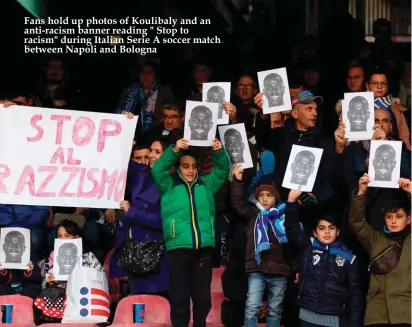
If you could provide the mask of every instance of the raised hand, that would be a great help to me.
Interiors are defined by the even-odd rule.
[[[233,174],[235,178],[239,181],[242,181],[243,177],[243,175],[244,169],[238,164],[234,164],[233,167]]]
[[[130,205],[129,201],[124,201],[124,200],[120,202],[120,209],[125,213],[127,213],[130,207]]]
[[[183,138],[177,141],[175,146],[173,150],[177,153],[183,150],[187,150],[189,146],[189,142]]]
[[[400,178],[398,182],[399,186],[406,192],[411,196],[412,186],[411,180],[404,178]]]
[[[129,119],[133,119],[134,115],[133,113],[129,112],[127,112],[123,111],[122,114],[124,115]]]
[[[219,140],[215,139],[214,140],[212,146],[213,151],[217,152],[221,150],[222,148],[222,144]]]
[[[235,121],[236,119],[236,114],[237,110],[235,106],[231,103],[229,102],[225,102],[223,106],[224,110],[229,116],[230,121]]]
[[[370,179],[369,175],[365,173],[359,180],[359,188],[357,196],[358,195],[364,195],[368,187],[369,182],[370,184]]]
[[[290,203],[296,202],[299,197],[302,193],[301,187],[299,184],[299,187],[295,190],[291,190],[289,193],[288,198],[288,202],[292,202]]]
[[[372,140],[385,140],[386,138],[386,134],[380,125],[376,124],[373,128],[374,132]]]
[[[254,102],[258,108],[262,108],[263,102],[263,92],[261,92],[257,94],[254,98]]]
[[[32,272],[34,268],[33,262],[31,260],[27,265],[28,269],[27,270],[28,273]]]

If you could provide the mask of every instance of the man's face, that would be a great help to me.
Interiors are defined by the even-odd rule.
[[[264,93],[267,98],[269,103],[269,107],[278,106],[283,105],[283,97],[285,89],[281,81],[275,78],[270,78],[265,81],[264,88]]]
[[[53,60],[48,63],[48,64],[46,73],[48,81],[54,83],[58,83],[62,81],[64,76],[65,72],[63,64],[60,60]]]
[[[143,66],[141,70],[139,75],[140,81],[141,84],[144,89],[149,89],[155,84],[156,78],[156,74],[154,70],[150,65],[145,65],[147,66]]]
[[[316,228],[316,231],[314,231],[314,237],[319,241],[324,244],[330,244],[336,241],[336,240],[339,235],[339,230],[336,225],[332,224],[329,222],[324,220],[320,220]]]
[[[291,166],[292,174],[291,183],[301,185],[306,185],[309,177],[314,170],[314,162],[313,158],[309,155],[303,154],[297,154],[294,161]]]
[[[9,263],[21,263],[22,259],[22,256],[25,250],[24,240],[21,235],[8,234],[5,239],[3,249],[6,255],[6,262]]]
[[[201,85],[204,83],[208,82],[210,75],[208,68],[204,65],[198,65],[195,69],[193,74],[196,85]]]
[[[224,93],[216,90],[217,91],[209,91],[207,95],[207,102],[214,103],[218,103],[219,105],[218,118],[222,118],[223,106],[225,100],[224,97]]]
[[[312,102],[308,104],[300,104],[296,105],[294,110],[292,110],[292,115],[295,120],[296,120],[298,129],[308,130],[306,129],[308,129],[316,126],[317,116],[317,106],[316,102]]]
[[[270,115],[271,123],[271,127],[272,129],[282,127],[284,126],[284,118],[280,112],[275,112],[277,113],[271,113]]]
[[[361,92],[362,90],[363,85],[364,81],[364,72],[362,68],[358,67],[354,67],[349,69],[347,76],[346,82],[348,89],[352,92]]]
[[[248,76],[245,76],[240,78],[237,85],[236,94],[245,102],[251,101],[257,93],[257,89],[255,83],[255,82],[252,78]]]
[[[375,157],[373,161],[373,165],[375,172],[375,180],[382,181],[391,181],[392,173],[396,165],[396,161],[394,155],[395,151],[390,151],[392,150],[386,148],[381,150],[378,148],[376,152]]]
[[[373,92],[375,98],[385,96],[388,92],[388,82],[386,76],[383,74],[375,74],[371,76],[370,80],[366,85],[367,90]]]
[[[68,243],[72,246],[67,246],[63,245],[59,248],[59,252],[57,258],[57,262],[59,266],[59,273],[62,275],[67,275],[71,273],[71,272],[74,268],[77,262],[77,247],[70,243]]]
[[[189,125],[191,132],[191,139],[196,140],[207,140],[208,134],[213,124],[212,122],[212,118],[207,112],[201,111],[196,111],[194,114],[193,111],[191,117],[189,120]]]
[[[233,134],[227,135],[225,133],[225,147],[231,158],[233,164],[234,163],[242,163],[244,162],[243,153],[244,148],[244,144],[240,135]]]
[[[133,151],[132,160],[138,163],[147,165],[149,160],[148,155],[149,157],[149,149],[142,149],[138,150],[135,150]]]
[[[180,115],[178,111],[172,110],[163,109],[163,116],[162,116],[164,128],[169,131],[173,130],[174,129],[180,129],[184,120],[184,116]]]
[[[356,102],[350,103],[348,113],[348,117],[350,124],[350,132],[366,131],[367,129],[366,125],[368,120],[370,116],[370,113],[368,109],[362,102],[358,101]]]
[[[303,74],[304,81],[306,85],[306,86],[313,87],[317,85],[320,79],[320,73],[315,70],[311,69],[307,70],[305,70]]]
[[[399,232],[406,228],[411,222],[411,217],[407,215],[403,209],[398,209],[397,212],[390,212],[386,213],[385,218],[386,228],[391,232]]]
[[[384,131],[388,138],[392,131],[392,124],[390,118],[390,114],[384,110],[380,109],[376,109],[374,115],[375,113],[375,124],[378,124]]]

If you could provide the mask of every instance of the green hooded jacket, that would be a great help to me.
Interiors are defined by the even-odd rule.
[[[181,248],[198,249],[205,247],[215,247],[215,241],[214,229],[215,219],[215,207],[214,196],[219,190],[228,178],[230,167],[230,162],[227,152],[223,149],[217,152],[213,152],[213,168],[211,173],[196,178],[193,182],[189,183],[183,179],[179,171],[174,175],[170,174],[170,170],[176,163],[181,154],[173,152],[173,146],[169,146],[168,148],[155,163],[152,169],[152,174],[156,184],[157,188],[161,195],[161,213],[162,217],[164,238],[167,250],[172,250]]]

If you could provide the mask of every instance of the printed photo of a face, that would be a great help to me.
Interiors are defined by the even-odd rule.
[[[219,86],[213,86],[208,90],[207,95],[206,102],[213,103],[217,103],[219,106],[218,115],[218,119],[222,119],[223,115],[223,107],[225,100],[225,92],[223,88]]]
[[[285,104],[283,99],[285,91],[285,88],[282,77],[278,74],[274,73],[269,73],[264,79],[264,85],[263,92],[268,101],[268,106],[270,107],[281,106]]]
[[[375,156],[373,160],[373,167],[375,172],[374,181],[392,181],[392,173],[396,166],[396,153],[395,149],[391,146],[387,144],[383,144],[376,149]]]
[[[193,108],[191,112],[188,124],[190,129],[191,134],[190,139],[195,140],[205,141],[208,139],[208,135],[213,125],[213,118],[212,111],[206,106],[201,105]]]
[[[59,267],[59,274],[62,275],[69,275],[75,267],[78,259],[78,250],[75,244],[71,243],[66,243],[61,245],[58,251],[57,258],[57,263]]]
[[[291,173],[292,171],[290,183],[301,185],[307,185],[308,180],[311,175],[314,171],[315,165],[315,155],[309,151],[305,150],[297,153],[291,166]]]
[[[26,249],[25,242],[25,238],[23,234],[18,231],[10,231],[5,237],[3,248],[5,255],[5,263],[22,263],[22,257]]]
[[[243,141],[241,133],[237,130],[232,128],[227,130],[226,131],[224,135],[224,145],[231,159],[232,164],[239,163],[244,163],[244,159],[243,154],[245,146],[244,142]]]
[[[349,101],[348,108],[347,116],[350,124],[350,132],[367,132],[367,124],[370,117],[369,103],[364,97],[360,96],[356,96]]]

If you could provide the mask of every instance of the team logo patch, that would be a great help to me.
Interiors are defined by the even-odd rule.
[[[312,260],[313,265],[317,265],[315,264],[319,263],[320,259],[320,256],[318,255],[314,255],[312,259]]]
[[[346,259],[343,257],[339,255],[337,255],[335,261],[338,266],[341,267],[345,264]]]

